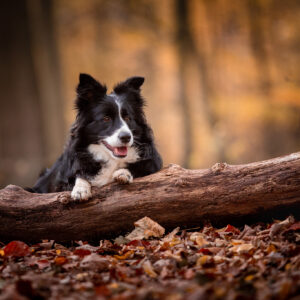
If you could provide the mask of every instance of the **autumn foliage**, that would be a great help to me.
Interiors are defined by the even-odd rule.
[[[96,246],[78,240],[69,246],[58,244],[53,241],[46,241],[33,245],[27,245],[20,241],[13,241],[3,246],[0,252],[0,281],[1,299],[151,299],[270,299],[294,299],[300,292],[300,277],[299,273],[300,263],[300,223],[290,217],[283,221],[276,221],[271,224],[259,224],[237,228],[231,225],[218,229],[208,225],[201,228],[190,230],[181,230],[177,228],[161,238],[151,236],[146,239],[128,241],[127,237],[118,237],[113,241],[103,240]]]

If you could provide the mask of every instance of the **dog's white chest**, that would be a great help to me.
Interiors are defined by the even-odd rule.
[[[109,161],[103,166],[101,170],[90,182],[92,186],[95,186],[100,187],[108,183],[111,183],[113,180],[113,173],[117,170],[121,168],[125,167],[125,163],[119,163],[116,161],[113,160]]]
[[[133,163],[137,161],[139,157],[138,152],[133,148],[128,149],[128,155],[124,158],[120,158],[120,159],[112,157],[104,145],[99,145],[93,144],[88,147],[89,151],[93,156],[96,161],[103,161],[104,163],[100,172],[90,181],[90,185],[100,187],[113,181],[113,173],[117,170],[126,167],[127,163]]]

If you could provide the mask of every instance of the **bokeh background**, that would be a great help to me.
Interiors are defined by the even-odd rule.
[[[164,160],[164,164],[177,163],[189,168],[206,168],[221,160],[235,165],[300,151],[300,1],[295,0],[73,0],[13,0],[0,2],[0,32],[0,187],[10,183],[31,187],[42,168],[51,165],[63,149],[69,128],[75,117],[73,104],[79,72],[89,73],[112,89],[114,84],[134,75],[145,76],[146,81],[143,87],[143,94],[148,104],[146,110],[147,117],[154,130],[156,141]]]

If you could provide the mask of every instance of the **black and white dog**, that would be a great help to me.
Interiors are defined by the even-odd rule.
[[[91,197],[91,186],[101,186],[114,181],[122,183],[130,183],[135,178],[151,174],[161,169],[162,165],[161,157],[155,148],[152,131],[146,121],[143,109],[144,101],[140,94],[140,88],[144,81],[144,77],[132,77],[117,85],[111,94],[106,94],[107,88],[88,74],[80,74],[79,83],[77,87],[77,93],[76,106],[78,113],[70,132],[70,138],[63,153],[51,168],[46,170],[37,181],[32,190],[39,193],[45,193],[72,190],[71,197],[76,200],[86,200]]]

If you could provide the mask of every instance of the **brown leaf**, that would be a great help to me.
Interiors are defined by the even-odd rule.
[[[160,237],[164,235],[165,231],[165,229],[157,223],[151,219],[147,217],[145,217],[135,222],[134,224],[136,228],[129,234],[125,237],[127,239],[131,241],[134,240],[147,239],[150,237]]]
[[[90,269],[94,270],[96,269],[99,271],[105,270],[107,269],[109,265],[109,261],[105,258],[104,258],[99,255],[95,253],[92,253],[92,254],[85,256],[82,260],[80,264],[80,266],[84,268],[85,269]]]
[[[193,232],[190,237],[190,240],[195,241],[198,246],[203,247],[206,245],[210,244],[209,243],[204,237],[204,234],[197,232]]]
[[[147,275],[153,278],[156,278],[157,276],[156,272],[154,270],[150,261],[148,260],[146,260],[143,264],[143,268],[144,270]]]
[[[252,244],[241,244],[239,245],[233,246],[230,250],[235,253],[240,254],[248,253],[255,248],[254,247]]]
[[[181,229],[178,227],[176,228],[171,232],[165,236],[162,240],[163,241],[167,242],[171,242],[179,231]]]
[[[204,256],[200,256],[197,261],[196,265],[198,266],[202,266],[209,265],[213,264],[214,260],[212,256],[208,255],[202,255]]]

